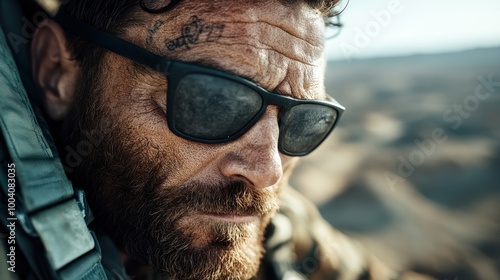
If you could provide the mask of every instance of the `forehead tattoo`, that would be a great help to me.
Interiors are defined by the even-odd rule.
[[[169,51],[174,51],[180,49],[190,49],[197,44],[202,43],[217,42],[223,35],[225,25],[220,23],[207,23],[201,18],[195,15],[193,15],[179,30],[180,35],[177,38],[164,40],[164,46]],[[146,42],[149,46],[152,43],[153,37],[164,23],[164,21],[158,20],[151,28],[147,30],[148,36],[147,34]]]
[[[165,23],[163,20],[157,20],[154,24],[152,28],[148,29],[147,30],[147,34],[148,34],[146,39],[146,43],[147,45],[151,45],[153,40],[154,35],[158,32],[159,28]]]

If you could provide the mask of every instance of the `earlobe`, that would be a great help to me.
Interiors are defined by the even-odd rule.
[[[39,25],[32,42],[31,50],[33,77],[35,82],[41,89],[44,96],[44,106],[46,111],[50,118],[57,121],[65,119],[72,108],[74,104],[74,95],[76,79],[78,77],[79,69],[77,61],[72,58],[72,54],[67,45],[67,40],[61,27],[55,22],[51,20],[47,20]]]

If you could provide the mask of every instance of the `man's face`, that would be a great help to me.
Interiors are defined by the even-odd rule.
[[[265,227],[277,209],[279,191],[296,160],[278,153],[277,143],[279,131],[278,122],[279,108],[270,105],[263,117],[246,133],[235,141],[223,144],[201,144],[178,137],[169,130],[165,119],[167,82],[162,75],[139,66],[124,58],[112,53],[106,53],[96,85],[85,83],[77,85],[76,128],[70,143],[76,145],[86,139],[99,137],[97,148],[90,150],[74,173],[74,183],[86,189],[96,220],[130,257],[148,263],[172,276],[184,279],[248,279],[256,273],[263,253],[262,241]],[[324,99],[323,21],[320,13],[304,4],[285,6],[278,1],[191,1],[184,1],[171,12],[154,16],[144,12],[145,23],[127,29],[124,38],[144,48],[166,57],[213,67],[248,78],[269,90],[302,99]]]

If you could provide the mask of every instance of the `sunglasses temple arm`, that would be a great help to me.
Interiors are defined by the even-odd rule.
[[[88,40],[97,44],[115,53],[145,65],[156,71],[162,72],[168,74],[172,62],[162,57],[144,49],[136,45],[115,36],[100,30],[93,26],[80,21],[60,10],[53,19],[70,32],[83,37]]]

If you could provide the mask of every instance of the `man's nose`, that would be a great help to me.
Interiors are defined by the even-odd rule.
[[[278,148],[279,129],[278,124],[278,109],[273,107],[269,107],[264,115],[253,127],[242,136],[228,145],[229,150],[225,155],[219,167],[222,174],[227,178],[243,180],[251,187],[258,189],[270,187],[278,183],[283,174],[282,162]]]

